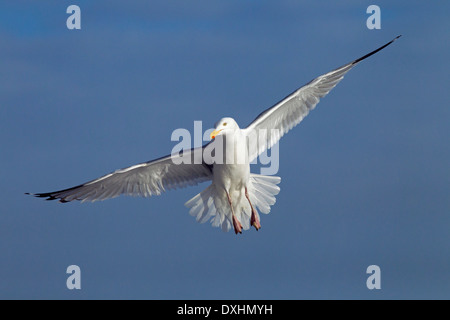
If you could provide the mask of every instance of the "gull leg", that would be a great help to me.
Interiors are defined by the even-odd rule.
[[[253,206],[251,202],[248,194],[247,187],[245,187],[245,195],[250,205],[252,211],[251,220],[251,225],[253,225],[257,231],[261,228],[260,221],[259,221],[257,213]]]
[[[234,210],[232,204],[231,198],[228,192],[226,192],[228,200],[232,213],[232,217],[233,225],[235,233],[235,234],[242,233],[242,226],[238,219],[236,217],[234,213]]]

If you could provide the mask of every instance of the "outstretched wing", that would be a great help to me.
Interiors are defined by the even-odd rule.
[[[388,46],[401,36],[397,36],[396,38],[379,48],[362,57],[314,79],[259,115],[245,130],[246,135],[255,138],[249,141],[254,145],[249,145],[249,161],[253,161],[256,157],[279,141],[282,136],[303,120],[303,119],[318,103],[320,99],[326,95],[343,79],[344,75],[358,63]]]
[[[159,195],[166,190],[185,187],[189,185],[194,185],[212,179],[212,168],[202,160],[201,154],[204,148],[198,148],[171,155],[147,162],[124,168],[78,186],[63,190],[53,192],[30,194],[37,197],[48,198],[45,200],[54,200],[59,199],[60,202],[67,202],[75,200],[86,201],[92,201],[103,200],[116,197],[120,195],[128,195],[148,197],[154,195]]]

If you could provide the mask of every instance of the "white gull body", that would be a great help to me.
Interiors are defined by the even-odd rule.
[[[275,196],[281,191],[277,185],[282,179],[275,176],[267,176],[250,173],[250,164],[248,151],[252,147],[248,145],[256,141],[248,139],[249,135],[245,130],[241,130],[235,120],[229,117],[220,119],[216,125],[211,137],[217,139],[223,138],[218,145],[223,146],[223,154],[217,157],[212,169],[213,176],[211,185],[206,189],[186,203],[191,215],[195,216],[199,222],[204,222],[212,218],[212,226],[221,226],[224,231],[228,231],[233,226],[235,233],[241,233],[242,229],[246,230],[253,225],[258,231],[261,226],[258,209],[264,213],[270,213],[270,206],[276,202]],[[216,153],[221,151],[222,147],[216,147]]]

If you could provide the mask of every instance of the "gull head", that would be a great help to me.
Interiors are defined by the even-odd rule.
[[[215,125],[215,127],[214,131],[213,131],[210,136],[213,140],[216,136],[221,135],[226,135],[227,133],[231,133],[237,131],[235,130],[239,130],[239,126],[238,125],[234,119],[229,117],[227,117],[220,119]]]

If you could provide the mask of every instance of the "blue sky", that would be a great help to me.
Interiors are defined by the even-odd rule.
[[[449,81],[448,2],[430,5],[421,1],[396,2],[348,1],[341,5],[331,1],[57,1],[2,1],[0,7],[0,141],[2,149],[0,236],[0,298],[7,299],[446,299],[450,298],[450,200]],[[224,116],[233,116],[243,128],[261,112],[311,79],[374,50],[400,34],[404,35],[397,42],[355,67],[306,119],[280,141],[281,192],[270,214],[262,216],[261,231],[250,230],[238,236],[194,221],[183,204],[209,184],[169,192],[149,199],[121,197],[103,202],[61,204],[25,196],[23,192],[46,192],[74,186],[115,170],[168,154],[175,144],[169,137],[176,128],[193,129],[194,121],[202,119],[205,130]],[[81,30],[66,29],[66,8],[73,3],[81,6]],[[366,267],[375,264],[381,267],[381,290],[366,289]],[[381,7],[381,30],[368,30],[366,8],[373,3]],[[80,266],[82,289],[70,291],[66,287],[68,265]]]

